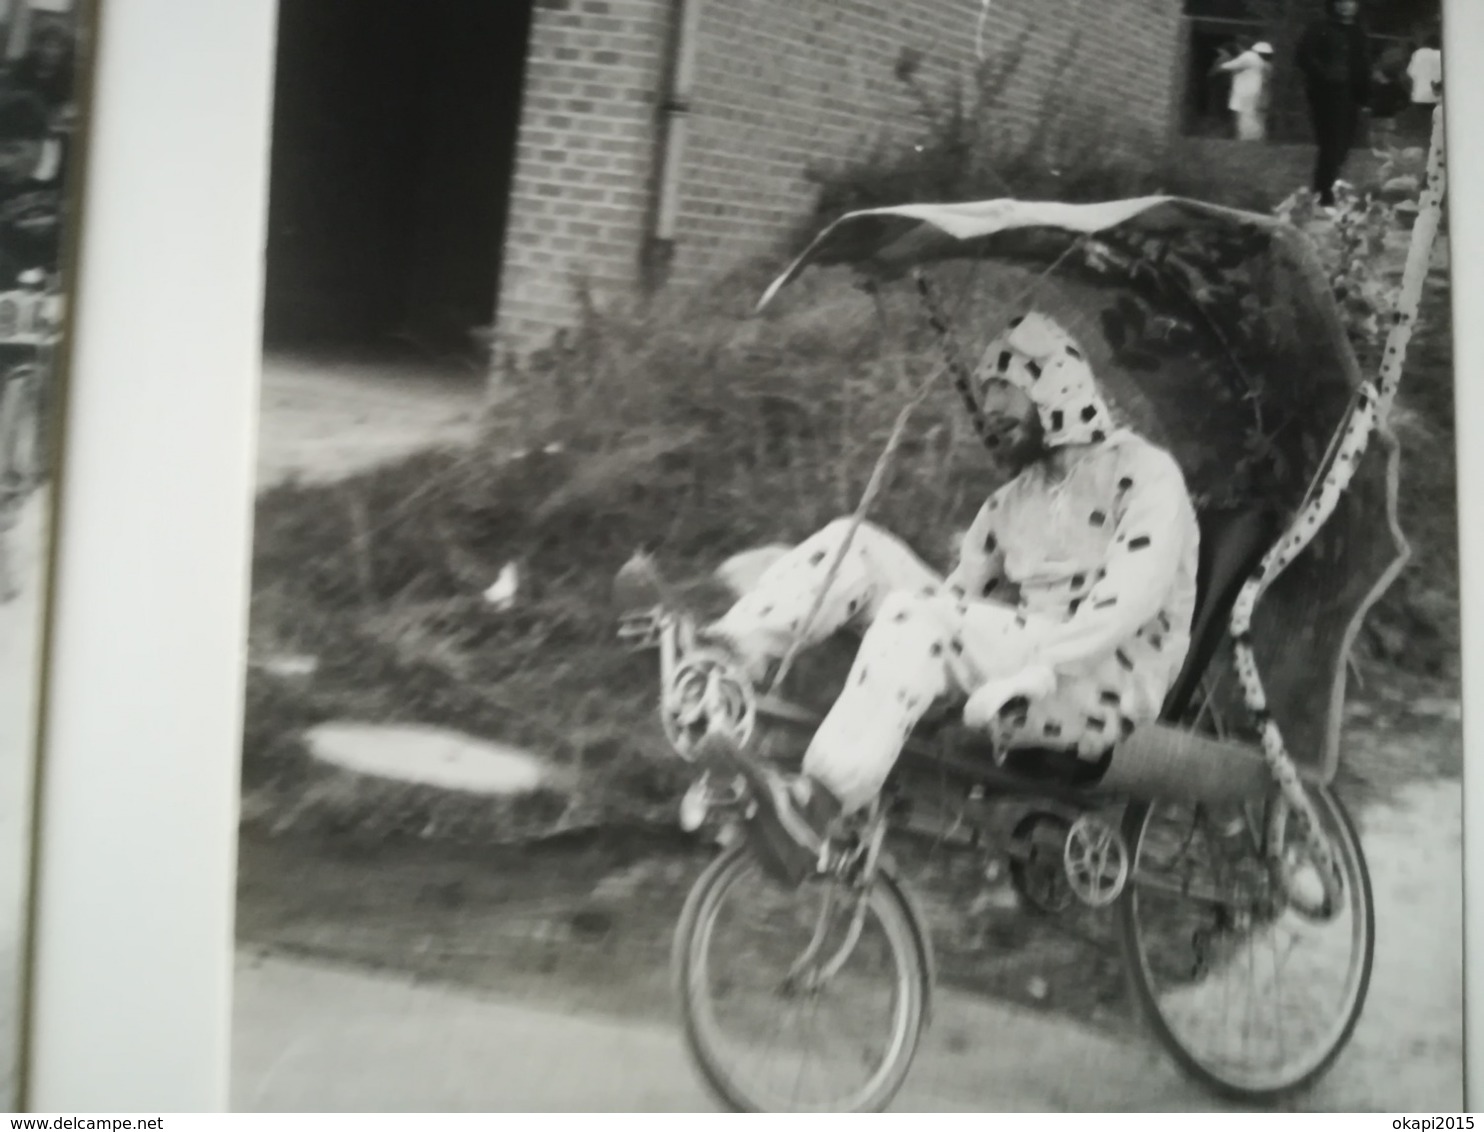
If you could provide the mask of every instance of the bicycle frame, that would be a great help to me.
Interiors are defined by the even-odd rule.
[[[991,823],[969,816],[971,810],[1026,801],[1053,808],[1070,820],[1105,809],[1120,807],[1135,795],[1102,789],[1097,782],[1079,786],[997,765],[981,751],[976,754],[953,749],[963,730],[944,727],[946,738],[913,734],[904,745],[903,758],[889,780],[885,800],[871,807],[852,828],[853,847],[840,867],[856,865],[865,846],[875,845],[868,855],[868,884],[890,822],[920,803],[937,807],[957,825],[980,831]],[[816,714],[776,696],[744,694],[740,710],[735,692],[729,697],[716,687],[713,676],[687,658],[700,654],[694,623],[688,616],[658,605],[624,616],[619,635],[638,649],[658,648],[662,686],[661,711],[667,733],[681,758],[692,759],[673,721],[686,725],[703,717],[707,727],[725,730],[740,748],[750,743],[759,721],[811,730],[820,722]],[[1285,872],[1285,845],[1289,806],[1261,762],[1253,761],[1252,788],[1227,801],[1243,801],[1252,849],[1293,899]],[[738,836],[736,826],[747,819],[751,802],[744,783],[739,777],[719,786],[713,779],[714,768],[704,767],[681,803],[681,826],[691,833],[720,816],[724,844]],[[1222,904],[1224,895],[1183,888],[1186,898]],[[1309,913],[1323,918],[1339,894],[1327,893],[1323,904]],[[1254,826],[1249,806],[1260,802],[1261,820]],[[1161,790],[1141,792],[1144,801],[1160,800]],[[696,695],[696,680],[707,680],[704,690]],[[1197,815],[1205,804],[1196,799]]]

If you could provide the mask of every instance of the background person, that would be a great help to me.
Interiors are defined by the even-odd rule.
[[[1411,56],[1406,70],[1410,88],[1410,104],[1405,118],[1408,134],[1430,135],[1433,112],[1441,96],[1442,84],[1442,65],[1441,38],[1436,34],[1431,34]]]
[[[1309,26],[1302,35],[1297,52],[1297,66],[1304,80],[1317,150],[1313,186],[1324,206],[1334,205],[1334,186],[1356,141],[1363,111],[1369,106],[1372,76],[1371,50],[1367,33],[1361,20],[1359,0],[1328,0],[1326,15]]]
[[[1228,108],[1233,115],[1235,134],[1238,139],[1246,141],[1260,141],[1266,138],[1266,121],[1272,65],[1273,48],[1266,42],[1260,42],[1231,59],[1223,53],[1214,70],[1231,75]]]

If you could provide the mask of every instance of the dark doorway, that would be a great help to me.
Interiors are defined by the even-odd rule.
[[[468,349],[471,328],[488,325],[493,318],[532,0],[281,0],[273,127],[265,327],[269,346],[373,346],[399,338],[440,350]]]

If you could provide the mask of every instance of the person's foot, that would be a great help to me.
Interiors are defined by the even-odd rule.
[[[611,598],[613,607],[621,619],[638,614],[647,614],[654,608],[663,604],[663,583],[653,558],[642,551],[632,556],[620,569],[615,576],[612,587]]]
[[[766,683],[774,664],[771,658],[756,658],[736,640],[713,623],[698,631],[696,641],[698,646],[721,653],[735,670],[744,677],[747,683],[754,689],[762,688]]]
[[[717,760],[745,779],[758,806],[749,826],[750,841],[760,863],[773,880],[794,888],[819,870],[826,855],[830,827],[839,815],[841,807],[825,788],[804,777],[791,779],[759,760],[749,758],[721,735],[708,735],[698,749],[698,761]]]

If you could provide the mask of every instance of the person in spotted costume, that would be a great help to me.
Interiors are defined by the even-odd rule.
[[[974,399],[982,410],[984,439],[1014,476],[979,509],[964,538],[957,567],[942,579],[891,534],[866,522],[859,525],[812,621],[809,614],[852,523],[838,520],[779,558],[703,636],[727,650],[750,682],[761,683],[798,634],[806,647],[850,626],[865,632],[846,684],[808,746],[800,777],[790,779],[762,765],[748,768],[761,801],[758,831],[765,858],[781,879],[801,880],[816,865],[834,819],[868,804],[879,792],[911,731],[936,701],[963,701],[965,724],[985,732],[999,755],[1014,748],[1065,749],[1094,760],[1143,722],[1153,721],[1185,658],[1196,597],[1198,526],[1181,471],[1171,455],[1113,421],[1083,353],[1064,329],[1044,314],[1030,312],[989,345],[972,379]]]

